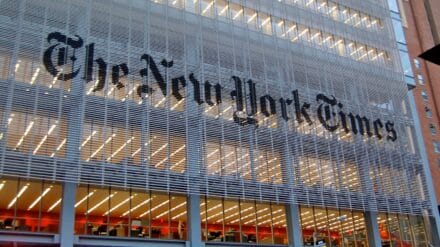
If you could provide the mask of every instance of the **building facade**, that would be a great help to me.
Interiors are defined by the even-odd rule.
[[[437,200],[439,200],[440,192],[439,186],[440,182],[438,178],[440,174],[440,141],[439,130],[440,122],[439,118],[440,100],[440,88],[437,82],[440,80],[440,66],[433,64],[417,57],[422,53],[440,43],[438,36],[440,32],[439,19],[440,3],[437,1],[402,1],[400,7],[405,19],[404,26],[400,35],[406,37],[407,44],[409,55],[409,59],[407,65],[412,68],[415,76],[417,86],[414,90],[414,96],[418,111],[428,158],[435,188]],[[437,202],[440,206],[440,201]]]
[[[420,129],[408,90],[387,2],[382,0],[357,1],[327,0],[216,0],[48,1],[0,1],[0,161],[0,246],[241,246],[429,246],[438,244],[438,212],[433,203],[435,197],[423,145],[416,136]]]

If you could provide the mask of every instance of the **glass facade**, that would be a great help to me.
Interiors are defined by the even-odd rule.
[[[281,205],[266,203],[259,203],[255,201],[233,200],[209,198],[202,198],[200,206],[201,210],[200,214],[202,225],[202,235],[203,241],[210,242],[224,242],[247,243],[269,245],[267,244],[288,245],[285,206]]]
[[[350,211],[348,210],[300,206],[301,214],[301,225],[302,229],[304,246],[329,246],[333,247],[346,246],[352,246],[363,247],[368,246],[367,235],[364,216],[363,212]]]
[[[402,22],[401,11],[400,13],[399,7],[398,0],[388,0],[388,5],[390,9],[391,13],[391,17],[394,33],[399,51],[401,64],[404,71],[405,79],[406,83],[410,85],[415,86],[414,74],[412,69],[411,60],[409,56],[408,51],[406,44],[405,34],[403,29]]]
[[[0,230],[15,231],[22,231],[48,233],[59,233],[61,192],[61,185],[53,182],[37,181],[31,181],[22,179],[10,178],[0,178]]]
[[[139,192],[128,190],[121,190],[109,188],[99,188],[88,186],[80,186],[77,191],[75,210],[75,234],[82,235],[92,235],[143,238],[169,239],[186,240],[187,233],[186,197],[184,196],[150,192]]]
[[[353,1],[345,4],[324,0],[290,1],[165,0],[99,1],[3,1],[0,6],[0,63],[0,235],[25,230],[21,237],[52,236],[52,244],[60,244],[54,234],[73,237],[68,246],[93,245],[92,241],[139,243],[152,246],[214,245],[283,245],[369,247],[366,220],[369,209],[398,217],[400,240],[425,246],[430,240],[421,236],[427,224],[421,220],[433,214],[422,162],[414,146],[414,123],[408,110],[407,85],[401,80],[410,70],[400,68],[399,53],[405,50],[395,48],[391,29],[398,19],[389,17],[388,9],[378,2]]]
[[[404,215],[386,214],[378,214],[378,221],[382,246],[427,246],[427,235],[425,225],[425,219],[421,216]]]

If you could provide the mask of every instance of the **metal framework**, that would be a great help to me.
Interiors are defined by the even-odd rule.
[[[121,1],[0,1],[0,127],[0,175],[137,188],[195,194],[374,211],[420,214],[432,214],[421,160],[412,139],[414,129],[406,95],[407,90],[400,67],[387,8],[382,1],[237,1],[195,1],[191,0]],[[316,110],[324,103],[315,97],[320,94],[333,97],[344,107],[328,106],[337,114],[350,114],[371,119],[371,136],[366,129],[355,134],[352,126],[345,131],[340,127],[336,132],[325,129]],[[310,123],[298,119],[306,116],[291,102],[285,110],[279,98],[309,104]],[[233,76],[243,81],[243,109],[239,109],[237,83]],[[383,119],[382,132],[374,132],[373,122],[377,119]],[[254,123],[233,121],[236,116],[249,116]],[[328,122],[342,126],[341,118],[329,116]],[[249,81],[253,81],[258,99],[253,101]],[[396,141],[392,137],[387,121],[394,123]],[[46,59],[56,67],[51,70]],[[253,109],[252,102],[258,103]]]

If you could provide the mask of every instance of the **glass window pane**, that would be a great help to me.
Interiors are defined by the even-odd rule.
[[[131,237],[151,237],[151,220],[150,211],[152,202],[155,198],[155,196],[150,197],[152,193],[148,193],[142,192],[141,193],[135,192],[137,193],[132,192],[131,207],[129,210],[125,210],[121,215],[122,217],[126,217],[131,214],[130,232],[129,235]]]
[[[306,207],[302,206],[300,206],[301,221],[301,225],[303,236],[303,241],[304,245],[309,245],[313,246],[314,244],[313,236],[315,231],[315,227],[314,218],[313,208]]]
[[[130,191],[118,191],[118,193],[111,198],[110,203],[110,209],[105,212],[102,216],[107,216],[107,214],[110,219],[109,230],[109,236],[127,237],[129,230],[129,214],[123,216],[124,212],[128,211],[130,208],[131,200],[135,197],[139,195],[135,193],[131,195]]]
[[[41,232],[58,233],[59,229],[59,219],[61,207],[62,186],[59,184],[50,183],[46,182],[44,186],[41,202],[41,207],[40,230]]]
[[[242,243],[255,243],[256,241],[256,211],[255,204],[252,202],[241,202],[240,204],[241,224],[242,234],[241,239],[242,237]],[[265,210],[270,210],[268,209],[270,208],[266,207],[262,209],[260,209],[262,213]]]
[[[151,227],[151,238],[163,238],[168,239],[170,234],[169,223],[169,215],[170,199],[168,195],[164,194],[156,194],[152,201],[151,210],[151,216],[152,220]]]
[[[202,223],[207,221],[207,235],[206,237],[208,241],[223,241],[223,230],[224,232],[223,224],[223,220],[228,221],[235,221],[238,217],[238,206],[234,204],[236,210],[228,210],[228,217],[224,219],[223,210],[224,212],[223,204],[222,200],[216,199],[208,199],[205,205],[204,204],[206,211],[202,211],[201,217]],[[226,204],[229,205],[229,203]],[[228,241],[228,239],[225,240]]]
[[[14,218],[14,214],[15,206],[14,200],[18,193],[18,180],[6,179],[2,179],[0,183],[1,188],[0,193],[2,199],[0,201],[0,208],[3,210],[0,210],[0,217],[3,221],[4,229],[7,230],[15,230]]]
[[[287,245],[288,243],[287,230],[286,215],[285,206],[283,205],[273,205],[271,206],[272,212],[272,220],[273,234],[274,244],[280,244]]]
[[[182,196],[179,196],[175,195],[177,196],[172,196],[171,203],[170,215],[171,221],[171,238],[174,239],[182,240],[186,240],[187,230],[187,219],[186,215],[187,215],[186,211],[187,205],[186,197]]]
[[[93,190],[88,192],[89,197],[85,196],[87,208],[86,212],[87,222],[87,228],[91,230],[91,234],[96,235],[108,235],[108,224],[109,216],[104,215],[109,209],[111,199],[117,192],[110,191],[108,188],[104,188],[100,189]]]
[[[224,210],[225,218],[224,216],[225,241],[228,242],[240,242],[241,240],[240,223],[240,212],[239,208],[238,201],[224,201]]]
[[[13,204],[14,199],[8,206],[14,207],[16,203],[16,217],[14,221],[14,229],[20,231],[33,231],[35,232],[39,230],[39,219],[40,197],[43,193],[43,183],[39,182],[33,182],[24,180],[20,180],[19,185],[18,193],[15,198],[17,198]]]
[[[259,244],[273,244],[273,238],[272,225],[273,225],[272,221],[272,217],[273,211],[271,211],[271,206],[268,204],[256,204],[257,218],[258,225],[257,227],[258,237],[257,235],[257,240]]]

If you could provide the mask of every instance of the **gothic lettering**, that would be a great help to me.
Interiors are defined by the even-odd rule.
[[[326,130],[333,132],[340,129],[347,133],[358,134],[369,137],[376,136],[380,141],[385,135],[386,130],[386,140],[393,142],[397,140],[397,133],[394,127],[394,123],[390,121],[384,123],[379,119],[372,121],[372,127],[368,118],[359,114],[344,111],[344,105],[333,96],[328,96],[321,93],[316,95],[316,100],[319,104],[316,110],[316,115],[319,121]],[[258,127],[257,117],[258,111],[258,99],[262,116],[269,117],[277,114],[276,101],[272,96],[268,94],[258,97],[257,87],[255,82],[251,79],[243,80],[236,76],[231,76],[232,82],[235,88],[230,93],[231,98],[235,102],[236,110],[233,114],[233,121],[241,126],[254,125]],[[47,70],[51,75],[56,76],[66,81],[75,78],[80,71],[81,67],[75,69],[76,51],[84,45],[81,37],[77,36],[70,38],[58,32],[48,34],[47,40],[50,45],[43,54],[43,62]],[[137,95],[142,98],[152,95],[153,89],[149,83],[148,77],[150,72],[165,98],[168,94],[167,89],[169,82],[171,87],[171,94],[176,100],[181,100],[185,97],[181,92],[187,85],[187,79],[185,75],[177,76],[168,82],[157,66],[162,66],[165,71],[174,65],[174,61],[163,59],[158,65],[150,54],[144,54],[139,58],[146,61],[146,67],[139,71],[140,76],[146,79],[144,83],[136,88]],[[90,43],[85,47],[84,75],[82,79],[87,83],[93,80],[94,65],[97,65],[97,80],[93,88],[94,92],[101,90],[105,87],[108,64],[101,58],[95,58],[94,43]],[[208,81],[201,84],[192,72],[187,76],[193,87],[193,100],[199,105],[205,103],[210,106],[222,104],[222,85],[218,83],[214,85]],[[293,99],[279,98],[281,117],[286,122],[291,121],[288,112],[288,107],[292,107],[296,121],[300,124],[305,122],[312,126],[311,104],[305,101],[301,102],[298,90],[292,90]],[[121,78],[129,76],[129,70],[126,62],[111,66],[111,83],[119,90],[126,86],[121,82]],[[59,67],[67,65],[70,61],[72,65],[72,72],[63,74]],[[215,102],[212,96],[213,90],[215,94]],[[58,43],[51,44],[54,40]]]

